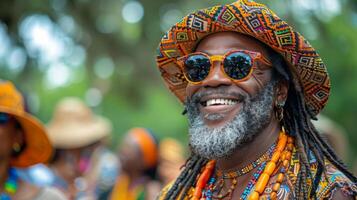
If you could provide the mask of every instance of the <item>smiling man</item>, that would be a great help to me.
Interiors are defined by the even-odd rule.
[[[356,177],[351,174],[329,146],[320,136],[311,122],[325,105],[329,96],[330,84],[325,66],[313,47],[298,33],[265,6],[248,0],[240,0],[232,4],[217,6],[197,11],[188,15],[170,29],[161,40],[157,62],[161,74],[170,90],[184,103],[189,123],[189,143],[192,154],[176,181],[168,186],[161,192],[159,199],[334,199],[354,199],[357,191]]]

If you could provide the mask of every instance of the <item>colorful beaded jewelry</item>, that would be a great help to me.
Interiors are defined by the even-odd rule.
[[[271,176],[277,167],[278,166],[277,162],[282,160],[282,164],[284,168],[288,168],[290,159],[291,157],[291,153],[287,148],[285,152],[284,150],[285,148],[292,145],[293,141],[293,139],[292,138],[287,136],[284,130],[280,133],[280,134],[278,143],[274,153],[273,154],[271,159],[267,164],[263,172],[255,185],[255,189],[251,194],[248,199],[251,200],[258,200],[260,196],[263,192],[265,188],[268,183]],[[273,187],[273,191],[271,194],[271,198],[275,200],[277,196],[277,192],[284,177],[284,172],[282,172],[277,176],[280,177],[281,182],[277,182]],[[287,143],[291,144],[291,145],[287,145]]]
[[[215,164],[215,160],[210,160],[206,165],[198,179],[194,192],[192,199],[193,200],[199,200],[202,194],[202,191],[211,175],[214,169]]]
[[[15,169],[14,168],[10,168],[8,173],[8,177],[4,185],[4,192],[0,194],[0,200],[11,200],[10,194],[11,195],[12,195],[16,193],[18,186],[18,177]]]
[[[272,191],[270,195],[270,198],[273,200],[277,199],[277,194],[283,181],[285,176],[284,175],[286,171],[287,171],[289,167],[289,163],[291,158],[293,146],[293,139],[290,137],[288,137],[288,143],[286,147],[286,149],[283,153],[280,160],[282,164],[282,167],[280,168],[280,172],[277,176],[276,182],[273,186]]]
[[[225,194],[221,194],[223,187],[223,185],[221,185],[219,192],[218,190],[218,194],[217,196],[213,195],[212,194],[213,199],[222,199],[228,197],[228,199],[231,199],[232,197],[233,192],[236,187],[236,186],[238,182],[236,178],[234,178],[232,179],[232,183],[231,185]]]
[[[223,177],[223,179],[229,179],[238,177],[244,175],[248,173],[254,169],[262,163],[266,161],[270,158],[272,152],[275,148],[275,142],[268,150],[267,152],[266,152],[262,155],[256,160],[252,162],[246,166],[238,170],[234,171],[224,172],[220,170],[217,170],[216,172],[216,176],[219,177]]]
[[[259,177],[263,171],[266,165],[266,162],[262,163],[262,165],[258,167],[257,171],[253,174],[253,178],[251,179],[247,185],[247,186],[243,192],[240,198],[240,200],[246,200],[246,199],[250,193],[252,189],[257,181]]]
[[[282,182],[284,178],[284,172],[288,169],[290,162],[291,156],[291,152],[293,148],[293,138],[286,135],[284,128],[280,133],[279,137],[274,153],[270,152],[271,156],[270,161],[265,164],[264,162],[262,163],[254,175],[252,179],[244,190],[240,199],[245,199],[254,186],[254,190],[247,199],[252,200],[258,200],[260,196],[264,191],[268,183],[270,178],[276,170],[280,168],[280,172],[277,176],[276,182],[273,185],[272,191],[270,197],[272,200],[277,199],[277,193],[280,188]],[[215,178],[210,178],[216,161],[212,160],[213,161],[208,162],[199,177],[195,187],[194,192],[192,199],[195,200],[203,200],[222,199],[226,197],[232,198],[233,191],[237,183],[236,179],[232,180],[232,185],[226,194],[222,195],[214,196],[213,194],[215,190],[214,184],[216,180]],[[237,176],[230,176],[233,177],[239,177]]]

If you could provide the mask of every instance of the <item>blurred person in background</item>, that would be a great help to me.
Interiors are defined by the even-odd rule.
[[[29,183],[20,179],[15,168],[26,168],[34,164],[47,162],[52,153],[52,147],[45,132],[45,129],[41,122],[24,110],[24,104],[22,95],[19,93],[11,82],[4,81],[0,80],[0,200],[6,200],[15,199],[22,200],[63,200],[67,198],[57,189],[50,187],[39,187]]]
[[[349,148],[349,144],[346,137],[346,134],[343,128],[338,124],[334,121],[327,117],[327,116],[321,114],[319,115],[318,116],[318,120],[314,121],[313,122],[316,128],[324,139],[328,142],[335,151],[340,158],[344,161],[347,161],[349,154],[348,156]]]
[[[166,138],[160,141],[159,150],[159,160],[160,160],[158,168],[158,174],[161,181],[163,185],[167,185],[171,182],[179,175],[181,167],[184,165],[185,161],[185,151],[181,143],[178,141],[172,138]]]
[[[93,114],[90,108],[85,105],[79,98],[69,97],[61,100],[57,105],[52,119],[48,125],[48,133],[50,140],[55,148],[55,154],[49,166],[52,172],[52,178],[49,184],[58,188],[65,192],[71,199],[96,199],[103,189],[105,191],[113,185],[118,171],[118,164],[117,157],[106,148],[103,142],[110,137],[112,127],[108,119]]]
[[[160,183],[157,182],[156,174],[158,163],[158,143],[154,135],[148,130],[144,128],[134,128],[128,131],[118,149],[118,154],[122,168],[121,169],[120,174],[117,178],[116,182],[112,189],[99,198],[103,200],[109,199],[112,200],[150,200],[155,199],[159,192],[161,187]]]

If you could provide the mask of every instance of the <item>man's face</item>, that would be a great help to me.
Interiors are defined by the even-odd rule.
[[[13,148],[14,143],[17,143],[21,145],[23,144],[23,134],[22,130],[18,129],[16,126],[16,119],[12,116],[8,114],[2,113],[0,113],[0,139],[1,143],[0,148],[0,160],[3,160],[8,159],[12,156]]]
[[[258,60],[255,60],[255,68],[251,77],[243,82],[234,82],[223,74],[220,68],[221,62],[214,62],[209,76],[199,84],[188,84],[186,89],[187,95],[187,100],[186,104],[189,118],[190,146],[195,153],[210,159],[215,159],[228,156],[237,148],[251,141],[255,135],[264,129],[270,121],[273,108],[274,84],[271,80],[271,66],[268,66]],[[211,55],[222,55],[232,50],[247,50],[261,53],[266,58],[268,58],[266,49],[257,41],[249,37],[239,34],[231,32],[223,32],[210,35],[202,40],[196,48],[196,52],[202,52]],[[213,105],[207,106],[207,100],[224,99],[216,101]]]

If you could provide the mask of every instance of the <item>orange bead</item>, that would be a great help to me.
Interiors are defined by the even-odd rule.
[[[281,183],[282,182],[284,178],[284,174],[283,173],[279,173],[277,177],[277,178],[276,182]]]
[[[281,152],[280,154],[279,150],[278,152],[274,152],[272,158],[271,157],[271,162],[274,162],[275,163],[279,160]]]
[[[207,163],[207,168],[212,169],[214,168],[215,164],[215,160],[212,160]]]
[[[249,200],[259,200],[259,193],[255,191],[249,196]]]
[[[284,135],[279,139],[276,150],[279,151],[283,151],[286,145],[287,140],[287,136],[285,135]]]
[[[270,176],[274,171],[276,167],[276,164],[274,162],[270,161],[270,163],[269,161],[264,170],[265,174],[266,173]]]
[[[285,152],[284,154],[283,152],[280,158],[280,160],[285,160],[286,156]]]
[[[259,178],[255,186],[255,191],[259,193],[260,195],[263,192],[269,180],[270,176],[266,173],[263,172]]]
[[[277,193],[276,192],[272,192],[270,195],[270,198],[273,200],[277,199]]]
[[[277,192],[280,188],[280,183],[275,183],[273,187],[273,191]]]
[[[283,165],[286,169],[287,168],[289,164],[289,160],[285,160],[283,161]]]
[[[287,160],[290,160],[291,158],[291,152],[287,152],[285,157],[286,157]]]

